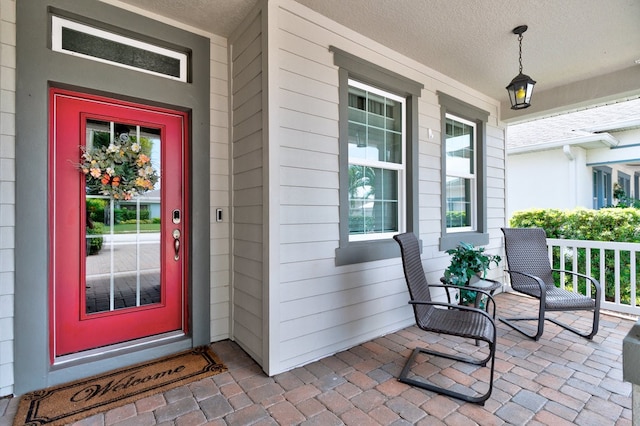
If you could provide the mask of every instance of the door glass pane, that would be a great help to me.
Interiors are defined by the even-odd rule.
[[[160,171],[160,130],[106,121],[86,120],[86,146],[82,160],[85,171],[86,216],[85,297],[87,314],[137,307],[161,302],[160,251],[160,214],[161,210]]]

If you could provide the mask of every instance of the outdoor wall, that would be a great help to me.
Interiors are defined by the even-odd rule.
[[[119,7],[95,1],[49,0],[45,2],[16,2],[18,47],[16,83],[16,179],[15,266],[13,326],[2,330],[14,330],[13,393],[17,394],[157,357],[189,347],[209,343],[213,335],[228,337],[228,322],[213,332],[211,311],[218,303],[209,296],[219,283],[228,290],[228,279],[212,283],[212,275],[229,268],[222,265],[211,266],[211,247],[219,248],[219,243],[210,235],[227,237],[222,227],[210,232],[212,204],[211,182],[229,172],[223,166],[211,171],[211,165],[221,158],[227,165],[227,153],[211,153],[211,148],[220,143],[226,144],[225,136],[219,137],[220,129],[226,134],[228,127],[228,113],[224,89],[211,89],[211,82],[222,79],[222,87],[226,85],[226,41],[157,16],[150,12],[135,10],[131,13]],[[113,348],[108,355],[88,358],[52,367],[50,363],[48,302],[49,277],[47,268],[34,268],[33,264],[48,265],[47,153],[48,133],[48,85],[52,82],[59,85],[163,105],[190,112],[189,170],[193,178],[189,180],[190,224],[193,231],[189,244],[189,334],[161,342],[140,343],[135,350]],[[191,52],[191,80],[185,83],[150,77],[142,73],[54,52],[47,46],[48,32],[48,5],[78,16],[123,28],[137,28],[149,37],[187,47]],[[211,70],[217,63],[224,71],[212,78]],[[223,305],[229,300],[228,293],[223,295]],[[222,208],[229,201],[222,199]]]
[[[612,182],[618,182],[618,172],[622,172],[631,177],[631,190],[628,196],[637,197],[639,189],[634,187],[634,175],[640,172],[640,167],[636,166],[640,163],[640,128],[631,128],[621,131],[611,131],[610,134],[618,141],[618,145],[614,148],[605,148],[589,151],[587,162],[590,164],[604,165],[612,169]]]
[[[568,158],[562,148],[519,154],[513,154],[508,157],[507,177],[508,187],[508,218],[516,211],[534,208],[572,209],[576,207],[592,208],[592,180],[591,169],[586,166],[586,150],[575,146],[570,148],[573,159]]]
[[[228,48],[226,39],[213,35],[209,35],[211,40],[210,51],[211,63],[210,104],[211,108],[210,115],[210,201],[211,205],[209,218],[210,224],[210,239],[211,243],[210,254],[210,287],[211,295],[210,318],[210,341],[214,342],[225,339],[230,338],[230,289],[231,285],[230,266],[230,231],[231,225],[229,147],[229,87],[228,64]],[[221,208],[222,214],[221,222],[217,220],[216,210]]]
[[[449,262],[449,256],[438,250],[441,225],[441,138],[440,107],[436,92],[441,91],[490,113],[487,131],[487,212],[490,236],[489,251],[499,251],[501,246],[500,228],[505,222],[505,179],[504,130],[497,120],[499,103],[325,18],[292,1],[269,2],[268,30],[269,34],[269,164],[272,169],[269,197],[270,203],[279,203],[279,209],[271,209],[269,216],[270,230],[269,288],[270,360],[268,374],[275,374],[312,361],[413,323],[400,258],[340,266],[335,264],[335,251],[339,244],[338,71],[328,47],[337,48],[424,85],[419,102],[419,236],[422,240],[424,265],[430,282],[437,282]]]
[[[13,372],[14,350],[14,275],[15,271],[14,260],[15,242],[14,238],[15,222],[15,130],[16,32],[16,13],[14,0],[0,0],[0,7],[0,397],[13,394],[14,376]]]
[[[265,173],[268,169],[265,164],[264,135],[263,85],[264,59],[262,54],[264,41],[263,26],[263,12],[258,8],[249,15],[244,24],[229,38],[230,55],[232,125],[233,133],[232,139],[233,253],[233,337],[259,364],[265,363],[263,343],[266,338],[263,311],[265,285],[264,268],[265,249],[263,237],[266,232],[264,216],[266,212],[264,207],[266,196],[264,192],[268,187]]]

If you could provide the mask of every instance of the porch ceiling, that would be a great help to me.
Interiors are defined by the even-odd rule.
[[[297,0],[298,2],[403,54],[502,102],[502,120],[513,122],[612,101],[640,97],[640,66],[634,62],[640,58],[640,2],[636,0],[541,0],[533,2],[529,0],[446,0]],[[121,0],[121,2],[136,6],[221,36],[228,37],[258,0]],[[514,113],[509,108],[505,87],[518,72],[518,42],[511,30],[522,23],[530,26],[523,39],[523,71],[537,81],[532,108]],[[105,0],[114,3],[120,3],[116,0]]]

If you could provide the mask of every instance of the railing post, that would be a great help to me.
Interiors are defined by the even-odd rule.
[[[632,383],[633,392],[632,393],[632,425],[640,425],[640,370],[638,367],[640,364],[640,319],[630,330],[623,340],[623,380]]]

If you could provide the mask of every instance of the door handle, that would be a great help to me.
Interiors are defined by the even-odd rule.
[[[179,229],[174,229],[172,233],[172,235],[174,239],[174,249],[175,253],[174,258],[175,261],[179,260],[180,240],[179,241],[181,234]]]

